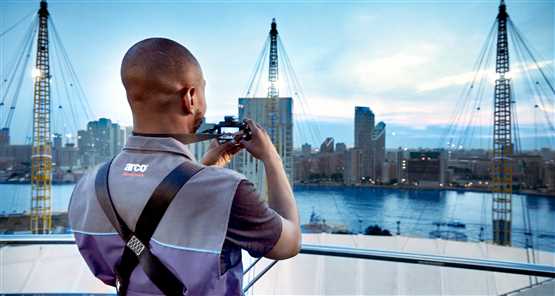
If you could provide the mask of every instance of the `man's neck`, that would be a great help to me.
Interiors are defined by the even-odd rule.
[[[146,134],[193,134],[191,127],[190,129],[188,123],[181,120],[173,120],[168,117],[160,117],[156,118],[148,118],[148,120],[138,120],[134,119],[133,124],[133,131],[137,133]]]
[[[172,138],[184,144],[189,144],[202,141],[210,140],[216,137],[215,135],[205,134],[183,134],[161,133],[142,133],[134,131],[132,133],[133,136],[149,137],[164,138]]]

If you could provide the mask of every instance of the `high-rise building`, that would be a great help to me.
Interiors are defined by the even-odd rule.
[[[124,130],[120,128],[119,124],[112,123],[110,119],[101,118],[97,121],[92,121],[87,124],[87,130],[82,130],[78,131],[78,145],[81,156],[81,166],[86,167],[91,167],[102,162],[108,161],[123,148],[125,138],[125,134]]]
[[[278,121],[273,123],[276,130],[273,134],[280,138],[271,140],[275,145],[280,145],[277,149],[283,162],[284,167],[290,183],[293,184],[293,119],[292,112],[293,102],[291,97],[279,97],[276,111],[279,114]],[[263,163],[242,150],[236,157],[232,167],[242,173],[255,183],[263,198],[267,197],[266,181]],[[266,129],[269,125],[269,121],[276,118],[267,115],[268,106],[265,105],[271,102],[266,98],[239,98],[239,121],[249,117]]]
[[[1,129],[0,130],[0,146],[9,145],[10,145],[10,139],[9,128],[5,127]]]
[[[62,135],[58,133],[55,133],[54,136],[52,150],[53,164],[55,167],[59,167],[61,162],[62,147]]]
[[[336,143],[335,147],[335,151],[338,153],[344,153],[347,149],[347,147],[345,143],[339,142],[340,143]]]
[[[373,159],[372,154],[372,138],[375,121],[374,113],[371,111],[369,107],[357,106],[355,108],[354,131],[354,137],[355,143],[354,148],[360,149],[361,156],[358,175],[366,179],[373,177],[372,170],[373,165],[372,162]]]
[[[304,155],[310,155],[312,151],[312,148],[310,144],[308,143],[306,143],[302,145],[301,149],[301,153]]]
[[[351,148],[345,152],[344,161],[343,181],[346,185],[350,185],[359,184],[361,181],[362,176],[360,174],[360,163],[362,159],[362,150],[358,148]]]
[[[133,126],[128,126],[124,127],[124,141],[123,145],[125,145],[127,142],[128,137],[132,135],[133,133]]]
[[[331,137],[327,137],[321,145],[320,148],[320,153],[330,153],[334,152],[334,139]]]
[[[249,118],[260,124],[267,132],[282,160],[289,182],[293,185],[293,118],[292,114],[293,102],[291,97],[280,96],[279,91],[280,72],[279,71],[279,56],[283,48],[278,35],[277,24],[273,18],[267,41],[269,46],[262,52],[261,57],[268,55],[268,81],[267,96],[256,95],[256,88],[251,90],[252,84],[248,88],[247,95],[252,94],[252,97],[239,98],[239,120]],[[236,156],[236,160],[232,163],[232,167],[247,176],[257,187],[263,200],[267,198],[267,189],[265,172],[263,163],[257,160],[247,153],[243,152]],[[287,65],[282,65],[282,69],[287,69]],[[261,63],[260,59],[257,63]]]
[[[63,146],[63,137],[60,133],[55,133],[54,135],[52,148],[53,164],[57,171],[66,170],[71,170],[78,165],[79,152],[77,148],[74,143],[67,143]]]
[[[371,163],[372,165],[372,169],[371,176],[376,180],[383,181],[383,168],[385,161],[385,146],[386,130],[386,126],[384,122],[379,122],[373,130],[372,139],[372,159]]]

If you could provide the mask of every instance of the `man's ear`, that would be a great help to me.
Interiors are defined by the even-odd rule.
[[[182,110],[186,116],[187,115],[193,114],[193,107],[196,102],[193,101],[196,99],[195,96],[196,91],[194,87],[190,87],[190,88],[186,87],[185,89],[184,87],[180,93],[180,98]]]

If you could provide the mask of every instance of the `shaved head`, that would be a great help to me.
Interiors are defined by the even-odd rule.
[[[171,120],[177,120],[183,124],[190,123],[185,128],[185,132],[194,132],[200,125],[205,112],[204,89],[205,83],[200,65],[196,59],[186,47],[172,40],[164,38],[150,38],[141,41],[132,46],[124,56],[121,67],[121,77],[133,115],[135,129],[139,128],[143,130],[162,130],[175,132],[175,123],[163,121],[172,127],[161,127],[161,117],[172,117]]]

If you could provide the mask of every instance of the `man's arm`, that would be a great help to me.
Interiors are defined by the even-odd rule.
[[[247,119],[247,123],[252,132],[252,139],[248,141],[241,140],[241,143],[254,157],[263,161],[265,168],[268,185],[268,205],[281,216],[282,224],[282,229],[280,237],[275,246],[264,256],[273,259],[286,259],[297,255],[300,249],[301,243],[301,234],[298,213],[291,186],[288,180],[279,155],[277,152],[268,135],[261,126],[252,121]]]

